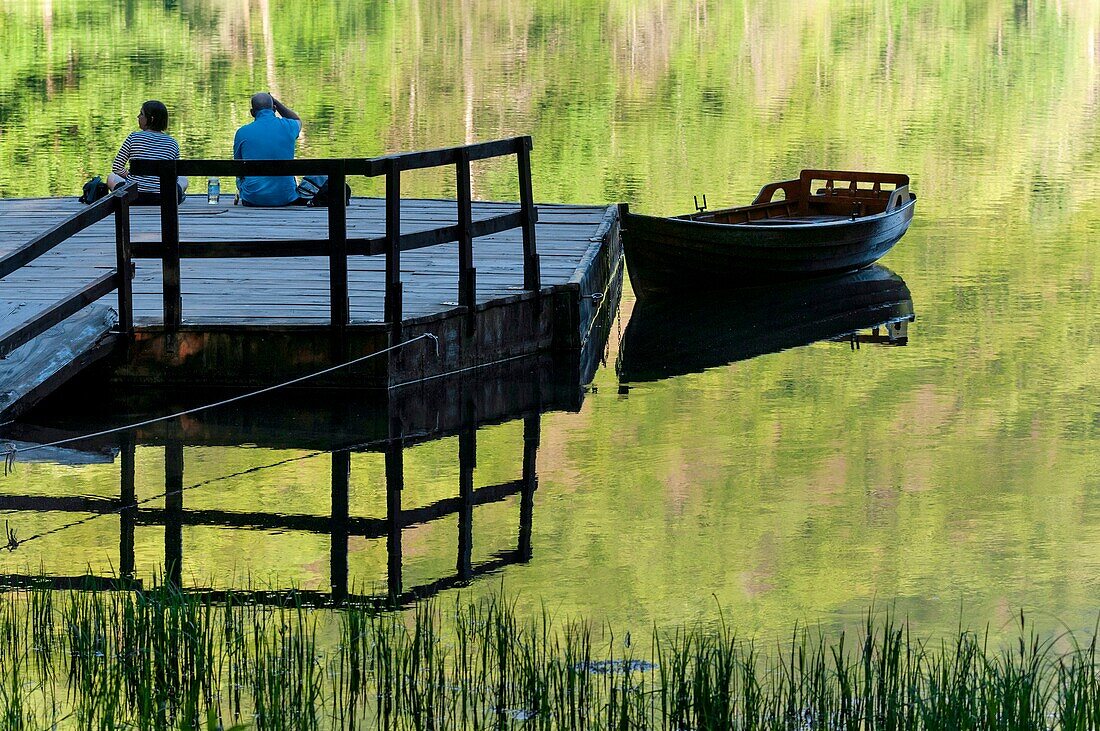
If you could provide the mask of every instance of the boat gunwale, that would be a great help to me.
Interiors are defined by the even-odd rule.
[[[917,198],[916,194],[910,192],[909,200],[892,210],[854,218],[846,217],[809,223],[777,223],[785,219],[780,216],[762,220],[778,222],[774,223],[745,222],[741,223],[721,223],[697,220],[690,217],[699,214],[689,214],[667,217],[638,214],[628,211],[628,215],[701,226],[721,230],[736,229],[740,230],[751,229],[758,229],[772,231],[790,229],[823,228],[849,225],[886,219],[902,212],[915,205]],[[736,210],[736,207],[707,213],[718,214]]]

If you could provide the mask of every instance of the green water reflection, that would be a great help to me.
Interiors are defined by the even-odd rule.
[[[619,391],[614,368],[601,368],[580,412],[543,415],[531,563],[502,572],[524,602],[586,613],[631,628],[712,615],[715,601],[748,630],[780,632],[797,620],[848,621],[872,601],[894,602],[931,628],[953,627],[960,615],[998,624],[1022,606],[1075,627],[1091,626],[1100,605],[1100,60],[1100,0],[845,2],[656,0],[480,2],[318,0],[309,6],[276,0],[145,1],[0,0],[0,196],[76,194],[84,178],[105,171],[142,100],[164,99],[185,157],[224,157],[253,91],[271,88],[306,120],[302,156],[368,155],[532,133],[536,193],[539,200],[592,203],[627,201],[638,210],[666,214],[689,210],[693,193],[706,193],[712,205],[747,201],[763,182],[791,176],[804,166],[906,171],[920,200],[913,228],[884,262],[906,280],[918,317],[904,350],[822,343]],[[210,577],[273,574],[309,586],[327,582],[326,545],[307,535],[185,528],[187,571]],[[191,504],[243,510],[256,502],[287,512],[326,512],[328,462],[305,460],[196,492]],[[0,557],[0,571],[39,566],[60,573],[110,568],[118,529],[93,522]],[[117,464],[70,467],[26,464],[3,482],[3,490],[106,495],[117,489]],[[419,446],[406,457],[407,483],[422,501],[454,492],[456,444],[453,438]],[[188,483],[301,453],[296,450],[196,447],[185,450]],[[478,484],[513,478],[515,422],[479,432]],[[453,562],[453,524],[413,530],[406,540],[410,560],[427,574]],[[478,517],[475,550],[497,545],[516,530],[512,507],[487,507]],[[356,455],[354,487],[364,504],[380,500],[378,455]],[[352,543],[352,577],[375,582],[386,559],[375,544]],[[474,185],[482,198],[514,197],[512,170],[488,166]],[[160,449],[138,449],[138,486],[155,494],[163,483]],[[141,528],[136,536],[139,564],[150,568],[163,556],[159,529]],[[406,183],[410,195],[452,195],[448,175],[425,174]],[[634,303],[628,291],[611,337],[609,364]],[[25,534],[61,517],[8,515]],[[379,194],[368,182],[355,181],[357,194]]]

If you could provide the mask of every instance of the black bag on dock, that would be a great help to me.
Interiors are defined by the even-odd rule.
[[[316,192],[306,205],[313,207],[328,207],[330,200],[330,191],[327,176]],[[350,185],[345,184],[345,205],[350,204],[351,192]]]
[[[95,176],[84,184],[82,195],[78,198],[79,202],[86,204],[90,204],[108,195],[110,191],[108,187],[99,176]]]

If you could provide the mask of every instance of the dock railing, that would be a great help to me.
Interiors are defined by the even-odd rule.
[[[71,293],[32,317],[0,334],[0,358],[5,358],[18,348],[113,291],[118,290],[118,332],[129,335],[133,329],[132,276],[129,207],[137,192],[136,182],[129,181],[116,188],[113,192],[44,232],[32,240],[0,258],[0,280],[49,252],[76,234],[114,214],[116,247],[116,268],[76,291]]]
[[[328,175],[328,238],[224,241],[180,241],[178,203],[174,196],[161,197],[161,242],[134,242],[133,257],[162,259],[164,326],[170,331],[182,325],[182,301],[179,266],[182,258],[231,258],[328,256],[331,327],[341,330],[351,322],[348,286],[348,255],[386,255],[384,319],[399,337],[402,315],[401,252],[452,242],[459,243],[458,305],[472,312],[476,304],[476,272],[473,255],[473,239],[516,228],[523,230],[524,290],[540,289],[539,263],[535,239],[536,210],[532,194],[530,153],[531,137],[525,136],[469,145],[367,158],[272,160],[133,160],[130,167],[135,174],[159,176],[162,190],[174,189],[177,176],[251,176]],[[457,223],[411,233],[401,233],[401,177],[404,172],[455,165],[457,190]],[[516,155],[520,203],[516,212],[473,220],[470,163],[474,161]],[[343,193],[347,177],[356,175],[371,177],[385,176],[385,235],[371,238],[355,238],[347,236],[347,210]]]

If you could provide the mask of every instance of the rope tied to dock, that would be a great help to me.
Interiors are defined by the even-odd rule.
[[[58,440],[49,443],[20,447],[9,441],[0,447],[0,455],[4,460],[4,474],[8,474],[13,470],[17,455],[134,429],[227,405],[304,382],[363,362],[429,338],[433,342],[435,355],[439,357],[439,338],[431,333],[424,333],[414,338],[352,360],[283,382],[222,400],[178,412],[108,429]]]

